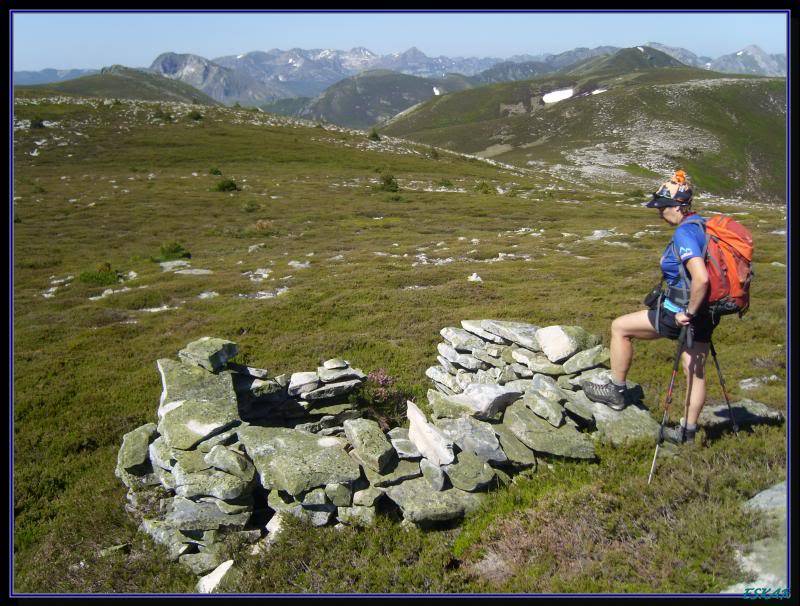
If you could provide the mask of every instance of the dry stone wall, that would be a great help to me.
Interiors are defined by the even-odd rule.
[[[238,352],[236,343],[208,336],[187,345],[176,358],[156,361],[163,388],[155,420],[124,435],[115,473],[128,488],[128,511],[140,520],[140,529],[168,550],[169,555],[199,576],[198,592],[216,591],[237,576],[236,568],[224,556],[226,542],[235,537],[251,544],[251,554],[269,548],[289,515],[316,525],[370,526],[379,510],[395,509],[407,524],[427,525],[456,520],[478,507],[485,492],[510,481],[520,470],[533,470],[540,456],[595,460],[595,445],[602,440],[617,444],[631,438],[657,438],[658,424],[640,402],[644,395],[638,385],[629,382],[630,405],[620,412],[590,401],[581,389],[585,381],[609,381],[609,353],[598,337],[577,326],[538,327],[525,323],[494,320],[464,320],[459,327],[442,328],[436,364],[425,371],[433,386],[426,395],[430,418],[414,402],[407,402],[408,427],[395,427],[386,432],[374,421],[365,418],[350,397],[368,377],[344,359],[329,359],[315,370],[272,376],[266,371],[232,363]],[[747,401],[740,406],[752,419],[764,418],[766,407]]]

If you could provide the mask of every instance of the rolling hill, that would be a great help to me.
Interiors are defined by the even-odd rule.
[[[718,194],[753,193],[772,201],[785,201],[785,144],[786,88],[784,79],[732,76],[686,67],[662,52],[647,47],[622,50],[610,57],[592,58],[566,72],[525,81],[492,85],[435,98],[384,124],[380,132],[523,166],[545,166],[585,182],[638,179],[643,187],[652,179],[681,165],[687,169],[699,187]],[[563,90],[564,99],[551,103],[547,95]]]
[[[218,105],[216,101],[201,91],[185,83],[143,71],[116,65],[101,70],[99,74],[90,75],[62,82],[37,85],[15,87],[15,92],[26,92],[45,95],[47,92],[62,93],[85,96],[156,101],[167,101],[184,102],[205,105]]]
[[[402,74],[388,70],[370,70],[344,80],[330,87],[300,111],[299,115],[304,118],[327,121],[336,124],[353,128],[365,129],[374,124],[387,119],[417,104],[442,94],[467,88],[469,84],[463,76],[455,75],[440,79],[424,78]]]

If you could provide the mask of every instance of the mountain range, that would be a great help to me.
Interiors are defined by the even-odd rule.
[[[453,73],[475,78],[475,82],[487,83],[529,78],[563,69],[580,61],[617,52],[621,48],[612,46],[601,46],[594,48],[577,48],[559,54],[516,55],[507,59],[492,57],[429,57],[415,46],[401,53],[379,55],[361,46],[346,51],[327,49],[301,49],[257,51],[208,59],[194,54],[163,53],[154,60],[148,69],[170,78],[182,80],[226,104],[238,103],[252,105],[298,97],[315,97],[334,84],[363,71],[384,69],[424,78],[444,78]],[[690,66],[726,73],[739,73],[772,76],[786,76],[787,56],[779,54],[770,55],[754,45],[715,59],[698,55],[686,49],[648,41],[647,46],[659,50]],[[14,71],[14,83],[18,85],[63,81],[95,73],[99,70],[64,70],[47,69],[38,71]]]

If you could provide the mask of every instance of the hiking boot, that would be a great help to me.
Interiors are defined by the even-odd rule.
[[[663,432],[664,440],[673,444],[680,445],[693,445],[695,442],[696,430],[689,430],[680,425],[678,427],[672,428],[664,428]]]
[[[624,386],[616,386],[611,382],[604,384],[598,384],[588,381],[582,384],[583,389],[588,398],[594,402],[604,403],[614,410],[621,411],[627,406],[626,395],[627,388]]]

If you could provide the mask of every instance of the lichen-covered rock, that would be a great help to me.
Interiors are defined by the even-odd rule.
[[[496,357],[489,354],[487,350],[483,349],[477,349],[472,352],[472,356],[489,366],[499,368],[505,368],[506,364],[500,357]]]
[[[187,498],[193,498],[203,496],[212,496],[223,500],[236,499],[250,491],[251,487],[250,483],[238,477],[216,469],[209,469],[193,473],[181,473],[179,464],[173,468],[173,476],[176,486],[175,490],[176,495]]]
[[[455,488],[469,492],[473,492],[485,490],[491,485],[495,478],[494,470],[483,460],[471,452],[467,451],[462,451],[458,453],[454,462],[443,467],[450,481]]]
[[[429,481],[424,478],[418,478],[387,488],[386,495],[399,506],[406,520],[419,524],[450,520],[459,518],[479,505],[480,501],[478,495],[453,488],[441,491],[432,490]]]
[[[329,383],[310,391],[303,393],[303,397],[306,401],[313,402],[313,401],[329,399],[349,393],[361,385],[362,381],[357,378],[352,380],[344,381],[333,383]]]
[[[503,424],[524,444],[536,452],[541,452],[571,458],[595,458],[594,445],[589,435],[578,432],[572,425],[564,424],[559,428],[555,428],[546,421],[542,419],[521,402],[516,402],[506,409]]]
[[[760,424],[770,424],[781,423],[785,420],[783,413],[764,404],[747,398],[730,403],[737,425],[743,427]],[[705,406],[701,412],[697,422],[708,431],[715,431],[730,426],[730,418],[726,404],[711,406]]]
[[[192,547],[188,538],[184,535],[173,525],[163,520],[144,518],[139,526],[139,530],[147,534],[152,538],[154,542],[167,548],[169,559],[176,560],[183,554],[188,552]]]
[[[166,444],[162,437],[159,436],[149,444],[148,450],[151,463],[154,467],[159,467],[165,470],[171,470],[173,465],[172,460],[172,451]]]
[[[592,428],[596,426],[593,410],[593,406],[589,405],[588,400],[583,391],[580,390],[573,393],[569,399],[564,403],[564,408],[580,426]]]
[[[469,404],[463,403],[455,398],[431,389],[428,389],[427,396],[428,403],[433,412],[433,416],[439,418],[445,417],[456,418],[466,414],[473,414],[474,410]]]
[[[494,334],[520,346],[535,351],[541,351],[535,336],[538,327],[527,323],[493,320],[482,320],[480,324],[481,328],[489,333]]]
[[[325,486],[325,494],[331,503],[339,507],[346,507],[352,505],[353,493],[352,485],[340,483],[333,483]]]
[[[207,370],[215,373],[223,369],[227,363],[228,359],[235,357],[238,353],[238,347],[236,343],[227,340],[211,337],[205,337],[190,343],[183,349],[178,352],[178,357],[187,364],[199,366]]]
[[[408,428],[396,427],[388,431],[387,435],[399,458],[403,459],[414,460],[420,459],[422,455],[413,443],[408,439]],[[433,390],[429,390],[429,392],[438,393]]]
[[[536,465],[536,458],[534,453],[529,447],[524,444],[503,424],[493,424],[492,427],[498,437],[502,449],[510,463],[517,467],[528,467]]]
[[[420,467],[422,474],[429,482],[433,490],[440,491],[444,489],[446,481],[446,477],[444,472],[441,467],[435,465],[426,459],[422,459],[420,462]]]
[[[411,461],[397,458],[393,458],[385,468],[381,474],[363,463],[354,450],[349,453],[355,461],[363,466],[364,474],[371,485],[377,487],[384,487],[396,484],[406,480],[421,476],[420,464],[416,461]]]
[[[396,456],[394,448],[381,429],[376,421],[363,419],[346,420],[343,424],[345,434],[362,462],[376,472],[382,473],[386,467]]]
[[[252,463],[245,457],[233,450],[228,449],[221,445],[216,445],[210,452],[204,455],[204,461],[208,464],[222,471],[235,476],[248,483],[254,479],[255,469]]]
[[[473,349],[478,348],[482,348],[485,344],[481,339],[465,330],[461,328],[453,327],[446,327],[440,330],[441,336],[454,348],[458,351],[465,352],[469,352]]]
[[[140,471],[142,475],[151,471],[149,456],[149,448],[152,441],[156,439],[157,435],[157,429],[155,423],[148,423],[137,428],[123,436],[122,446],[118,452],[117,464],[118,476],[120,469],[135,474]]]
[[[481,320],[462,320],[461,323],[462,327],[469,332],[474,334],[482,339],[482,340],[497,344],[505,344],[507,340],[486,330],[481,327]]]
[[[575,354],[563,363],[563,369],[564,373],[569,374],[578,373],[610,362],[610,350],[602,345],[598,345],[589,349],[579,352]]]
[[[519,348],[512,351],[512,356],[515,361],[522,364],[535,373],[539,373],[549,375],[558,375],[564,372],[562,365],[553,363],[544,355],[538,352],[534,352],[524,348]]]
[[[162,417],[166,411],[180,405],[176,403],[188,400],[218,400],[236,403],[236,395],[233,384],[231,373],[214,374],[198,366],[194,366],[170,359],[164,358],[156,362],[162,381],[162,392],[157,416]]]
[[[168,524],[180,530],[208,530],[226,527],[233,528],[243,528],[249,519],[252,512],[248,511],[234,514],[223,513],[215,503],[195,501],[177,495],[172,500],[164,521]]]
[[[535,337],[540,348],[552,363],[561,363],[579,351],[591,348],[601,343],[599,337],[588,332],[580,326],[572,326],[557,325],[541,328],[536,331]]]
[[[353,506],[349,507],[339,507],[336,516],[339,521],[347,525],[366,527],[373,526],[375,522],[375,508],[367,506]]]
[[[268,489],[277,488],[293,495],[297,495],[311,489],[333,483],[347,483],[356,480],[360,475],[360,468],[344,450],[345,441],[334,437],[320,437],[313,434],[286,428],[258,427],[250,426],[241,430],[238,435],[259,474],[261,484]]]
[[[528,407],[532,411],[555,427],[558,427],[565,423],[564,412],[564,408],[558,403],[541,395],[538,391],[526,393],[520,401]]]
[[[452,441],[448,440],[439,429],[427,422],[424,413],[412,402],[407,400],[407,417],[409,421],[409,439],[423,456],[435,464],[440,465],[451,462],[454,457]]]
[[[348,362],[340,358],[333,358],[323,362],[323,367],[330,370],[347,368],[350,364]]]
[[[502,463],[508,459],[501,448],[494,430],[489,423],[480,421],[471,417],[462,417],[454,419],[444,418],[435,420],[434,424],[453,442],[463,451],[469,451],[485,462]]]
[[[375,506],[376,502],[385,494],[385,489],[379,488],[374,486],[370,486],[364,489],[356,491],[353,495],[353,500],[352,502],[354,506],[363,506],[370,507]]]
[[[235,560],[227,560],[221,564],[210,573],[200,578],[195,588],[196,592],[205,594],[221,592],[231,587],[241,576],[241,574],[233,565]]]
[[[202,441],[210,437],[223,432],[241,423],[236,406],[227,401],[187,400],[178,407],[167,411],[161,419],[158,425],[158,430],[171,448],[188,450],[193,448]]]
[[[468,370],[474,371],[485,367],[485,364],[475,357],[468,354],[460,353],[454,348],[446,343],[438,343],[437,348],[442,357],[443,357],[449,362],[454,365],[456,365]]]
[[[425,374],[434,382],[437,387],[443,386],[447,389],[444,393],[448,391],[452,393],[459,393],[463,390],[454,376],[449,373],[442,366],[436,365],[426,369]]]
[[[331,383],[340,382],[348,380],[355,380],[364,381],[367,377],[360,369],[347,367],[342,368],[328,369],[323,366],[317,368],[317,372],[319,379],[325,383]]]
[[[296,372],[291,375],[290,381],[288,387],[288,395],[293,396],[297,396],[314,390],[318,387],[320,383],[318,374],[315,372]]]
[[[196,553],[190,553],[180,556],[179,562],[191,570],[194,574],[199,576],[207,574],[217,568],[222,562],[221,554],[219,550],[206,550]]]
[[[492,383],[474,383],[467,386],[462,393],[454,396],[449,399],[469,407],[473,416],[482,419],[490,419],[503,410],[510,403],[522,396],[521,392],[507,386],[502,386]]]

